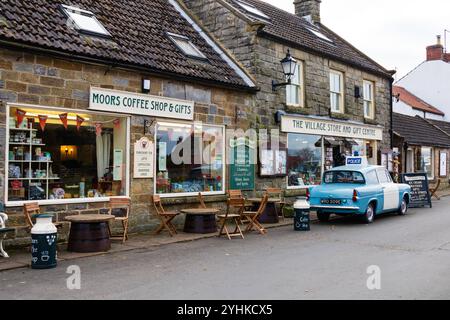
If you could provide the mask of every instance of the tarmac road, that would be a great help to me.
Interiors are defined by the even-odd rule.
[[[234,299],[441,299],[450,299],[450,198],[444,198],[440,201],[435,201],[433,209],[410,209],[408,216],[387,215],[379,218],[371,225],[362,224],[355,218],[338,219],[328,223],[312,224],[311,232],[295,232],[292,227],[270,229],[268,235],[262,236],[255,234],[248,235],[245,240],[237,239],[231,240],[214,238],[159,247],[149,250],[132,251],[61,262],[56,269],[48,270],[19,269],[0,273],[0,299]],[[71,290],[67,289],[67,267],[77,264],[81,271],[81,290]],[[368,275],[367,268],[373,265],[379,267],[381,289],[369,290],[367,286]]]

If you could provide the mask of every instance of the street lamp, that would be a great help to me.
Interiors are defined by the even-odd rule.
[[[295,74],[297,67],[297,61],[291,56],[289,48],[288,50],[285,58],[280,61],[282,68],[286,81],[287,82],[282,83],[278,83],[274,80],[272,80],[272,90],[275,91],[277,87],[283,86],[290,85],[293,77]]]

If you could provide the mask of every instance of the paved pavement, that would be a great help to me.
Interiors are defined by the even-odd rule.
[[[270,230],[267,236],[252,234],[244,240],[230,240],[211,238],[188,242],[60,262],[57,268],[52,270],[17,269],[0,273],[0,299],[220,299],[441,299],[450,299],[450,198],[444,198],[440,201],[435,201],[433,209],[412,209],[406,217],[391,215],[380,217],[371,225],[366,225],[353,218],[339,219],[323,224],[312,224],[312,232],[294,232],[290,226]],[[67,290],[66,280],[70,275],[66,273],[66,268],[75,263],[81,268],[81,290]],[[368,277],[367,268],[372,265],[378,266],[381,271],[381,290],[369,290],[366,285]]]

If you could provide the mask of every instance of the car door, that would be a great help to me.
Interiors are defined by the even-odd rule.
[[[383,168],[377,169],[377,176],[383,191],[383,212],[398,210],[400,202],[399,195],[399,190],[398,185],[393,182],[388,171]]]

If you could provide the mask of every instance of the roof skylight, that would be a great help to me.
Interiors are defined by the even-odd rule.
[[[307,30],[314,34],[314,35],[322,40],[332,43],[334,42],[329,38],[319,31],[312,28],[306,27]]]
[[[74,7],[65,5],[61,5],[62,10],[68,18],[70,22],[72,22],[77,30],[83,33],[105,37],[111,37],[111,35],[103,26],[97,19],[93,13],[89,11]]]
[[[167,33],[170,38],[181,51],[187,56],[192,58],[199,59],[207,60],[207,57],[191,42],[189,38],[181,35],[171,33]]]
[[[240,0],[235,0],[233,1],[248,13],[256,17],[261,18],[265,20],[271,20],[269,16],[268,16],[251,4],[248,3]]]

